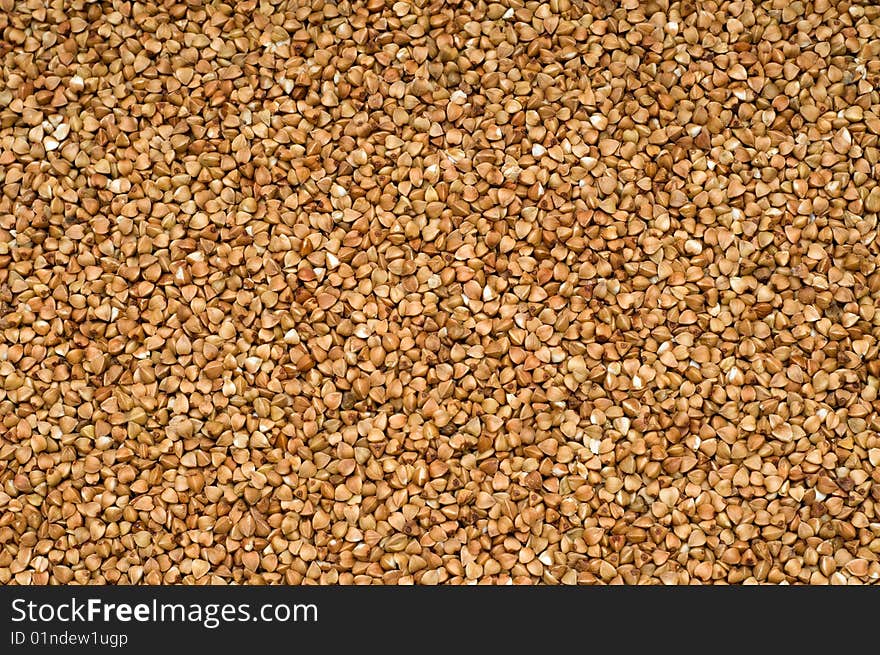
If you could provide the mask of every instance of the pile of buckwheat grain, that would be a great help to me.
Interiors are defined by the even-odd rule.
[[[0,0],[0,584],[307,584],[874,583],[880,576],[880,360],[880,245],[880,7],[871,1],[507,0],[501,2]]]

